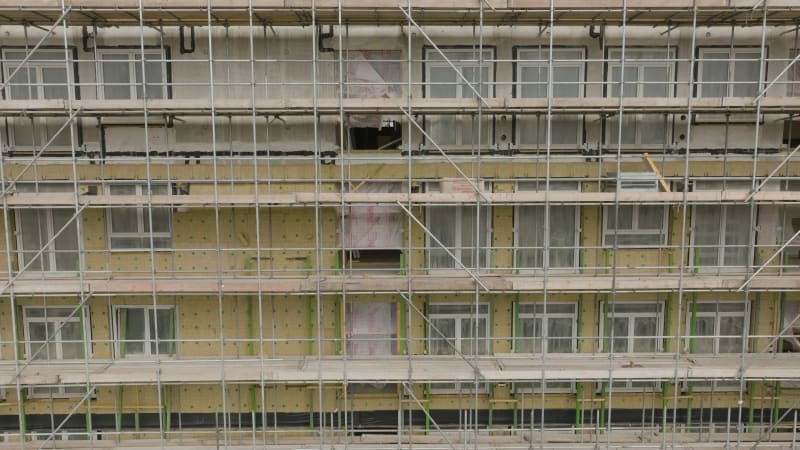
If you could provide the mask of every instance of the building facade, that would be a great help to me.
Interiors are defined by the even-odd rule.
[[[437,2],[114,2],[34,0],[23,6],[0,0],[2,243],[3,290],[0,294],[0,447],[41,446],[133,446],[240,448],[295,446],[527,448],[531,446],[795,446],[800,336],[800,166],[794,157],[800,146],[800,9],[794,0],[642,2],[563,0]]]

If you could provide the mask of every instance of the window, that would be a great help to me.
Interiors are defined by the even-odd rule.
[[[59,208],[41,209],[15,209],[17,238],[18,269],[22,271],[53,272],[75,271],[79,270],[79,240],[76,219],[72,220],[76,210],[68,208]],[[65,183],[39,184],[27,183],[16,184],[18,193],[73,193],[73,185]],[[64,229],[57,237],[53,238],[63,227]]]
[[[171,212],[169,207],[111,207],[108,212],[108,224],[111,249],[150,249],[151,235],[154,248],[167,248],[171,246]],[[116,184],[107,186],[110,195],[146,196],[148,192],[147,185],[137,184]],[[166,184],[150,184],[150,195],[169,195],[169,186]],[[152,222],[152,234],[150,227]]]
[[[98,72],[101,80],[101,98],[108,100],[119,99],[141,99],[145,97],[145,91],[147,99],[156,99],[167,98],[167,67],[168,51],[166,56],[159,50],[144,50],[144,70],[145,84],[142,83],[142,52],[138,49],[104,49],[100,54],[101,66]]]
[[[489,305],[481,302],[477,307],[476,315],[476,304],[430,304],[427,311],[429,320],[427,333],[428,343],[428,355],[454,355],[458,353],[464,356],[485,355],[490,352],[488,340],[490,323]],[[437,383],[432,385],[432,389],[442,392],[471,391],[475,386],[471,383]],[[485,384],[480,385],[479,390],[486,390]]]
[[[749,48],[700,48],[699,53],[699,97],[755,97],[758,93],[761,54],[759,49]]]
[[[453,355],[457,352],[463,355],[483,355],[488,354],[489,348],[488,344],[489,326],[489,305],[481,302],[477,307],[477,318],[476,314],[476,304],[430,304],[428,310],[429,323],[428,336],[428,353],[432,355]]]
[[[545,205],[520,205],[516,207],[515,222],[515,264],[519,270],[539,268],[544,267],[545,227]],[[571,205],[551,205],[549,215],[550,224],[549,229],[550,235],[549,244],[549,268],[572,268],[577,266],[578,256],[578,250],[576,245],[578,236],[578,207]],[[549,188],[553,191],[578,191],[579,185],[573,182],[566,182],[550,181]],[[517,192],[544,190],[545,182],[521,182],[517,184]]]
[[[9,82],[5,90],[5,99],[17,100],[65,99],[69,97],[68,78],[68,70],[74,70],[72,61],[65,61],[65,50],[38,49],[28,60]],[[16,152],[31,147],[40,148],[52,140],[48,148],[52,150],[63,150],[71,147],[71,139],[69,127],[65,127],[60,133],[56,134],[66,121],[62,118],[22,117],[8,119],[10,123],[9,144]],[[3,78],[7,80],[25,58],[28,52],[23,49],[3,49]],[[75,82],[74,72],[70,78]]]
[[[747,306],[744,302],[693,301],[688,312],[688,349],[690,353],[710,354],[739,353],[743,351]],[[692,382],[692,388],[704,390],[736,389],[740,386],[738,381],[714,381],[712,382]]]
[[[74,312],[74,307],[24,307],[23,314],[27,339],[25,343],[27,359],[48,361],[57,360],[80,359],[85,358],[88,352],[88,324],[84,323],[84,318],[88,319],[88,309],[84,308]],[[53,397],[83,396],[86,392],[86,385],[73,386],[65,385],[30,387],[30,396],[41,397],[55,396]]]
[[[693,210],[692,259],[694,267],[735,267],[744,268],[747,264],[749,255],[750,231],[749,223],[750,211],[750,205],[696,205]],[[751,187],[751,182],[728,181],[724,183],[720,181],[699,181],[695,183],[695,190],[712,190],[723,191],[740,190],[749,191]]]
[[[482,55],[475,49],[442,49],[442,53],[429,47],[425,52],[425,98],[449,98],[453,99],[476,98],[475,93],[478,92],[484,98],[494,96],[494,62],[494,49],[484,49]],[[477,115],[450,115],[426,116],[427,126],[426,131],[438,146],[461,146],[466,147],[478,145],[478,134],[480,129],[480,144],[488,144],[491,140],[491,117],[482,116],[482,122],[479,127]],[[442,55],[443,54],[458,71],[453,68]],[[465,78],[470,84],[465,83]]]
[[[516,61],[515,98],[547,98],[550,53],[548,49],[538,48],[517,49]],[[553,71],[552,97],[577,98],[584,96],[584,50],[571,48],[553,49],[552,73]],[[559,115],[551,115],[551,147],[568,147],[574,149],[582,142],[582,117],[575,115]],[[518,140],[520,148],[535,146],[536,148],[545,147],[547,142],[547,119],[545,115],[518,115],[516,124],[518,131]]]
[[[517,305],[517,311],[515,329],[514,351],[518,353],[572,353],[577,351],[577,303],[548,302],[545,307],[545,303],[521,303]],[[548,391],[572,391],[573,383],[569,381],[546,381]],[[541,382],[514,383],[514,389],[518,392],[530,392],[541,386]]]
[[[116,307],[114,316],[116,339],[116,356],[123,358],[134,357],[171,356],[175,355],[175,308],[170,306],[126,306],[124,307]]]
[[[618,353],[653,353],[662,351],[663,317],[663,302],[615,302],[614,304],[606,303],[604,308],[605,316],[601,321],[601,326],[604,330],[605,339],[603,345],[603,350]],[[655,389],[658,383],[651,381],[638,381],[626,380],[612,383],[614,388],[631,389]]]
[[[666,210],[664,206],[639,204],[635,205],[618,205],[618,216],[615,212],[615,206],[604,206],[604,227],[603,246],[612,248],[615,244],[619,247],[634,247],[638,248],[649,247],[658,247],[666,244]]]
[[[545,308],[545,303],[519,303],[515,340],[515,351],[519,353],[571,353],[576,351],[576,329],[577,305],[573,303],[548,302]]]
[[[481,205],[480,210],[474,205],[427,206],[427,227],[436,238],[467,268],[488,268],[488,257],[487,244],[490,240],[491,230],[489,229],[490,223],[491,211],[489,207]],[[441,246],[428,236],[427,240],[428,256],[428,268],[433,269],[460,269],[461,267]],[[446,181],[439,183],[428,183],[427,188],[428,192],[448,192],[452,190],[468,189],[473,192],[472,187],[468,183],[459,181]],[[476,234],[480,234],[480,239],[476,246]]]
[[[609,53],[608,71],[606,75],[606,96],[612,97],[639,98],[655,97],[657,98],[672,97],[674,90],[672,86],[675,68],[674,51],[663,49],[626,49],[622,63],[622,49],[611,49]],[[664,145],[671,141],[672,118],[668,114],[632,114],[624,113],[622,121],[621,145]],[[611,145],[619,145],[619,116],[610,116],[606,122],[606,142]]]

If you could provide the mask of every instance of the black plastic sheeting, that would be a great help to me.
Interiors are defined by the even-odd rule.
[[[222,413],[171,413],[170,420],[172,430],[221,428],[225,424],[229,427],[252,427],[255,420],[255,427],[268,426],[303,428],[319,427],[320,413],[304,413],[268,412],[266,413],[228,413],[226,418]],[[712,421],[718,423],[746,421],[752,412],[748,409],[728,408],[701,409],[666,409],[666,423],[695,423]],[[348,427],[354,431],[376,429],[394,429],[398,422],[398,410],[352,411],[348,418]],[[48,431],[64,421],[63,430],[86,430],[86,417],[82,414],[76,414],[71,417],[61,414],[30,414],[25,416],[28,431]],[[635,426],[652,423],[657,425],[662,422],[664,410],[656,409],[614,409],[605,416],[614,426]],[[535,429],[542,425],[570,425],[575,423],[576,413],[575,409],[535,409],[532,414]],[[430,415],[441,428],[459,428],[467,416],[472,421],[472,410],[431,410]],[[91,421],[93,429],[116,429],[115,414],[92,414]],[[514,421],[514,410],[495,410],[492,414],[492,426],[512,425]],[[140,413],[138,420],[140,429],[159,429],[160,420],[158,413]],[[0,415],[0,431],[15,431],[19,429],[19,419],[17,415]],[[325,427],[343,427],[344,415],[336,413],[324,413]],[[121,418],[121,428],[129,429],[136,428],[135,413],[122,413]],[[426,417],[423,411],[412,411],[410,420],[413,425],[425,425]],[[583,424],[597,423],[599,411],[583,411]],[[772,409],[752,409],[753,417],[769,420],[772,416]],[[518,410],[517,423],[531,424],[531,410]],[[478,421],[480,426],[488,426],[490,414],[488,410],[478,410]],[[409,425],[409,412],[405,411],[402,416],[403,426]],[[785,413],[787,409],[780,409],[779,415]]]

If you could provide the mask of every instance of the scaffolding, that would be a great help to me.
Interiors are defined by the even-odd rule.
[[[0,144],[5,273],[0,282],[0,448],[587,448],[796,448],[800,387],[800,190],[800,5],[794,0],[473,0],[461,2],[418,0],[205,0],[32,0],[22,5],[0,0]]]

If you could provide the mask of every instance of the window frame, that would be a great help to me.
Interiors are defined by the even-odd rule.
[[[92,354],[90,317],[88,305],[84,305],[71,317],[67,314],[55,314],[56,309],[72,312],[76,309],[70,305],[50,305],[46,306],[32,305],[22,307],[22,315],[25,346],[24,344],[25,359],[29,361],[78,361],[91,358]],[[32,345],[30,323],[44,323],[46,329],[51,322],[57,329],[57,338],[46,341],[56,343],[56,358],[38,359],[31,359],[34,352]],[[83,357],[75,359],[63,359],[63,345],[68,344],[74,344],[74,341],[64,343],[61,337],[62,327],[61,322],[79,324],[82,340],[79,344]],[[28,397],[33,398],[82,398],[86,392],[69,392],[67,387],[76,387],[73,385],[56,384],[58,385],[34,386],[28,386]],[[42,317],[31,317],[31,310],[43,310]],[[86,390],[84,385],[78,385],[82,389]],[[51,313],[46,312],[51,309]]]
[[[443,67],[454,70],[444,59],[432,61],[429,55],[451,52],[455,52],[467,54],[472,53],[477,56],[481,51],[484,53],[489,52],[489,58],[483,58],[483,65],[490,64],[487,71],[489,79],[480,81],[487,86],[487,94],[485,98],[496,98],[497,47],[486,45],[479,49],[471,45],[438,46],[424,45],[422,49],[422,98],[430,98],[431,82],[431,69],[435,67]],[[435,142],[438,146],[455,150],[471,149],[476,146],[488,146],[494,142],[495,134],[495,115],[482,115],[482,120],[486,122],[485,126],[487,130],[486,137],[482,132],[481,137],[487,143],[479,142],[463,142],[464,124],[460,126],[455,135],[457,142],[452,144]],[[451,63],[460,70],[469,67],[480,69],[478,61],[471,59],[462,59],[454,60],[448,57]],[[476,98],[474,94],[468,97],[463,97],[465,85],[461,81],[461,77],[456,77],[456,97],[436,97],[434,98],[455,99]],[[457,114],[452,116],[457,123],[473,122],[479,119],[475,114]],[[439,117],[433,114],[424,116],[423,121],[423,128],[432,140],[434,137],[431,128],[431,117]],[[426,135],[421,135],[422,146],[429,147],[435,147]],[[483,128],[484,124],[478,124],[479,128]],[[480,92],[480,87],[476,87],[476,91]]]
[[[178,320],[177,307],[174,305],[112,305],[112,327],[114,338],[114,359],[142,359],[142,360],[159,358],[160,359],[173,359],[177,357],[178,353],[178,340],[177,336],[178,326]],[[134,309],[143,309],[145,320],[144,326],[145,337],[141,340],[144,353],[130,353],[122,351],[120,344],[132,341],[134,340],[124,339],[120,334],[122,330],[122,326],[119,322],[119,314],[121,310],[131,310]],[[150,312],[160,310],[167,310],[172,311],[173,325],[173,336],[166,344],[172,348],[172,353],[152,353],[151,348],[152,344],[157,346],[161,341],[156,337],[150,336]]]
[[[487,223],[485,234],[486,244],[485,248],[481,248],[480,241],[476,244],[478,248],[478,263],[483,259],[479,271],[487,271],[491,269],[492,253],[492,206],[483,206],[480,210],[487,210],[483,214]],[[429,274],[435,274],[450,273],[463,270],[455,261],[452,267],[432,267],[431,260],[431,250],[435,248],[441,248],[431,237],[428,233],[425,233],[425,258],[426,268]],[[434,205],[432,206],[452,208],[458,219],[455,223],[454,239],[457,243],[461,242],[462,236],[464,208],[473,206],[472,204],[450,204]],[[447,248],[458,260],[458,261],[469,269],[474,269],[474,267],[464,264],[462,258],[463,246],[457,245],[453,248]],[[442,192],[441,183],[452,180],[441,180],[437,182],[425,183],[426,192]],[[430,204],[425,209],[425,225],[430,231],[432,217]],[[491,183],[487,181],[482,181],[477,184],[479,188],[483,188],[483,192],[490,192]],[[481,251],[485,252],[482,259]],[[440,187],[434,188],[437,184]],[[451,256],[447,255],[451,261]]]
[[[726,98],[731,97],[735,86],[739,84],[752,83],[748,81],[739,81],[735,79],[735,64],[731,64],[737,60],[736,53],[759,53],[760,58],[761,49],[760,45],[712,46],[696,46],[696,55],[697,67],[696,71],[693,96],[699,98]],[[726,95],[722,97],[703,96],[703,84],[704,66],[706,61],[725,61],[728,66],[728,72],[724,84],[726,88]],[[767,81],[769,58],[769,45],[764,45],[764,80],[756,79],[756,95],[758,95],[758,88],[762,83]],[[716,60],[706,59],[702,56],[707,53],[728,53],[728,58],[721,60]],[[743,58],[746,61],[750,58]]]
[[[521,216],[520,209],[524,207],[536,207],[539,205],[531,205],[519,204],[514,206],[513,223],[513,269],[517,274],[536,273],[544,271],[544,267],[525,267],[521,265],[519,254],[521,250],[519,244],[521,232],[524,228],[520,225],[520,220]],[[575,227],[573,239],[573,257],[571,266],[559,267],[548,266],[548,271],[571,272],[577,271],[580,267],[580,234],[581,232],[580,217],[581,207],[577,205],[551,205],[550,208],[574,208],[574,221]],[[574,191],[581,192],[581,183],[578,181],[556,181],[560,184],[574,184]],[[536,190],[520,189],[520,184],[526,181],[518,180],[515,184],[515,188],[516,192],[539,192]],[[573,189],[556,189],[559,191],[572,191]],[[528,251],[538,251],[537,249],[529,248]],[[552,192],[553,183],[551,180],[550,187]],[[543,216],[540,223],[544,224],[544,218]],[[542,263],[545,257],[541,256]],[[540,251],[544,252],[544,246]]]
[[[171,53],[169,46],[144,45],[144,55],[155,55],[154,62],[160,62],[162,78],[158,84],[161,84],[161,97],[139,97],[137,91],[138,84],[136,80],[137,70],[141,71],[140,60],[136,60],[137,55],[143,55],[141,46],[133,45],[122,45],[120,46],[97,46],[96,74],[97,84],[97,100],[106,100],[105,90],[107,86],[104,80],[103,70],[104,56],[110,54],[125,54],[127,58],[129,83],[129,96],[124,99],[110,99],[111,101],[118,100],[159,100],[172,98]],[[143,94],[148,82],[142,83]],[[124,62],[121,60],[113,60],[117,62]]]
[[[450,356],[458,358],[455,351],[444,355],[431,353],[431,344],[434,339],[439,340],[452,341],[453,346],[464,357],[475,357],[470,354],[462,354],[462,344],[465,339],[474,339],[471,337],[461,338],[461,321],[477,320],[479,324],[480,319],[485,319],[485,343],[486,353],[480,353],[476,356],[488,356],[492,354],[492,308],[489,302],[478,302],[479,311],[476,317],[473,303],[462,303],[436,302],[426,304],[425,351],[426,355],[445,357]],[[475,393],[475,387],[471,382],[455,382],[453,383],[429,383],[431,392],[440,394]],[[456,335],[452,339],[441,335],[433,329],[433,323],[435,319],[455,320],[453,329]],[[463,307],[469,312],[449,313],[432,313],[431,309],[438,306],[454,306]],[[477,391],[483,393],[488,392],[488,383],[480,383]],[[480,311],[485,308],[485,312]],[[477,347],[480,348],[480,342]]]
[[[35,84],[36,94],[34,98],[26,98],[22,99],[12,98],[10,86],[6,86],[0,93],[0,98],[7,100],[23,100],[28,101],[62,99],[62,97],[52,98],[46,98],[44,94],[45,85],[43,81],[42,69],[64,69],[68,77],[65,86],[66,93],[76,100],[80,100],[80,82],[79,77],[77,48],[73,46],[67,46],[67,52],[70,58],[65,61],[65,50],[63,46],[42,46],[35,51],[54,54],[53,59],[44,61],[29,59],[25,64],[34,69],[37,75],[37,80]],[[49,134],[50,129],[54,131],[63,126],[64,120],[59,118],[31,118],[19,117],[9,119],[6,125],[7,133],[7,139],[6,146],[9,150],[9,156],[14,156],[10,150],[21,151],[17,149],[39,148],[49,141],[53,136]],[[3,81],[8,80],[9,76],[18,65],[9,63],[7,53],[11,52],[28,51],[25,46],[0,46],[0,64]],[[31,124],[34,142],[33,146],[18,144],[16,135],[23,124],[18,121],[25,121]],[[48,147],[48,151],[57,151],[61,153],[71,151],[71,145],[60,145],[55,141]],[[81,118],[76,118],[76,140],[78,146],[82,145],[82,129],[80,125]],[[67,126],[61,133],[69,133]],[[70,79],[72,83],[72,89],[68,89]],[[40,156],[46,157],[47,153]]]
[[[693,348],[695,339],[710,339],[714,349],[712,355],[736,355],[736,352],[724,353],[719,351],[719,342],[722,337],[720,333],[720,317],[742,318],[742,326],[745,336],[738,336],[746,343],[749,338],[749,318],[751,310],[749,302],[745,303],[741,301],[732,300],[693,300],[687,309],[686,314],[687,333],[684,339],[684,351],[688,354],[701,354],[695,352]],[[691,385],[692,390],[701,392],[712,391],[734,391],[739,389],[739,381],[713,380],[707,381],[683,382],[684,391]],[[712,317],[714,321],[714,334],[710,336],[697,336],[694,331],[697,325],[696,320],[700,317]],[[715,305],[723,304],[730,305],[740,305],[744,308],[740,311],[719,311],[719,307],[713,312],[697,312],[696,308],[698,304]],[[726,339],[732,336],[725,336]]]
[[[73,85],[72,93],[76,100],[80,100],[80,87],[78,64],[77,48],[73,46],[68,46],[67,50],[70,59],[67,61],[64,60],[65,51],[63,46],[51,46],[43,45],[38,48],[36,52],[59,53],[59,62],[29,60],[25,63],[28,65],[41,66],[36,68],[38,77],[41,68],[70,68],[67,72],[71,71],[71,78]],[[2,67],[2,79],[5,81],[17,66],[13,65],[8,62],[7,53],[17,51],[27,51],[25,46],[4,45],[0,47],[0,64]],[[10,95],[10,87],[6,86],[0,94],[4,100],[45,100],[44,95],[44,84],[37,81],[37,97],[34,99],[13,99]],[[70,90],[67,83],[67,91],[69,94]],[[37,80],[43,80],[40,76]]]
[[[660,68],[667,67],[667,98],[673,98],[677,95],[678,71],[678,60],[679,52],[677,46],[669,48],[669,60],[665,62],[653,61],[648,58],[636,59],[627,56],[631,53],[650,51],[666,51],[664,47],[638,46],[629,46],[625,48],[626,52],[624,68],[637,67],[636,96],[624,97],[625,88],[628,83],[623,78],[619,93],[625,98],[648,98],[643,95],[646,84],[654,84],[644,80],[643,72],[648,68]],[[664,143],[658,143],[644,142],[641,129],[639,125],[643,118],[654,116],[653,114],[627,114],[634,117],[636,130],[633,143],[618,142],[612,143],[611,135],[618,137],[618,125],[614,126],[607,116],[603,116],[602,140],[604,146],[609,147],[632,148],[660,146],[664,148],[669,147],[674,140],[675,128],[674,114],[654,114],[658,116],[665,116],[666,123],[664,127]],[[614,85],[619,83],[612,80],[611,75],[614,68],[622,68],[621,54],[619,59],[612,58],[613,51],[621,51],[622,46],[606,47],[606,58],[604,64],[603,98],[620,98],[611,96]]]
[[[543,324],[541,328],[543,334],[537,338],[542,339],[543,346],[542,352],[536,352],[534,348],[533,354],[550,354],[577,353],[577,345],[578,331],[577,327],[578,309],[578,303],[566,301],[548,301],[546,305],[572,306],[574,310],[570,313],[558,312],[550,312],[546,310],[543,312],[536,312],[535,308],[539,305],[545,306],[544,302],[525,301],[516,304],[515,319],[513,325],[514,329],[513,350],[514,353],[532,353],[530,352],[521,352],[518,347],[520,339],[536,339],[537,336],[521,336],[522,326],[522,320],[534,320],[541,319]],[[548,342],[549,336],[549,319],[571,319],[571,352],[553,352],[549,351],[544,343]],[[522,312],[522,307],[532,305],[535,309],[531,312]]]
[[[542,67],[549,71],[549,47],[525,45],[527,46],[513,46],[512,71],[513,75],[512,90],[512,98],[516,99],[529,98],[547,98],[547,94],[543,97],[525,97],[521,96],[523,84],[539,84],[522,81],[522,69]],[[588,66],[587,56],[588,46],[553,46],[553,50],[564,51],[573,51],[580,52],[580,58],[575,60],[563,59],[553,61],[553,68],[564,67],[577,67],[579,71],[578,82],[579,94],[574,97],[559,97],[563,98],[586,98],[586,89]],[[575,143],[565,144],[555,144],[551,142],[550,147],[554,149],[564,149],[577,150],[584,140],[585,130],[585,115],[575,115],[578,123],[576,139]],[[513,129],[512,136],[517,147],[521,149],[528,148],[540,149],[543,145],[546,146],[546,139],[544,144],[534,143],[523,143],[521,135],[522,128],[520,115],[514,115],[512,125]],[[524,52],[537,52],[541,55],[545,54],[546,59],[532,59],[522,60],[520,55]],[[534,118],[541,115],[533,115]]]
[[[491,304],[487,302],[480,302],[477,317],[474,310],[475,303],[458,303],[436,302],[428,304],[426,313],[428,320],[426,328],[427,332],[425,349],[427,354],[434,355],[431,351],[431,343],[433,339],[440,340],[440,339],[451,340],[454,348],[460,353],[462,353],[462,343],[464,339],[473,339],[473,337],[463,338],[461,335],[461,329],[460,325],[462,321],[467,321],[485,319],[486,323],[485,331],[486,335],[486,354],[480,353],[477,356],[487,356],[492,354],[491,343]],[[454,329],[456,335],[451,338],[444,337],[434,330],[432,323],[434,319],[453,320],[455,324]],[[468,312],[437,313],[430,310],[439,306],[455,306],[467,308]],[[444,355],[436,355],[441,356],[456,355],[455,350],[454,352]],[[463,356],[474,356],[472,354]],[[480,311],[485,308],[485,312]]]
[[[651,337],[656,343],[656,349],[654,353],[660,353],[664,351],[664,332],[666,312],[664,300],[638,300],[632,301],[617,301],[617,305],[656,305],[656,312],[614,312],[613,317],[609,310],[613,306],[611,302],[603,301],[599,302],[599,322],[600,338],[597,352],[603,353],[626,354],[650,354],[646,352],[635,352],[631,349],[635,344],[636,335],[630,331],[635,331],[635,318],[640,317],[656,317],[656,335]],[[609,333],[611,319],[623,316],[628,318],[627,350],[622,353],[613,351],[613,342]],[[622,381],[616,381],[613,390],[624,392],[640,392],[644,390],[650,392],[657,390],[661,380],[634,380],[629,379]],[[608,382],[597,384],[607,386]]]
[[[162,246],[153,246],[153,251],[166,251],[171,249],[173,237],[172,216],[172,208],[165,206],[159,206],[155,207],[152,204],[140,206],[132,206],[114,207],[117,209],[135,209],[137,213],[137,232],[113,232],[112,208],[106,208],[106,214],[107,244],[110,251],[150,251],[150,238],[152,233],[153,243],[154,245],[158,239],[169,239],[169,244]],[[166,186],[166,194],[150,194],[153,195],[172,195],[172,186],[170,182],[158,183],[126,182],[121,182],[105,185],[106,194],[110,196],[122,195],[146,196],[149,194],[143,193],[145,187]],[[155,209],[163,209],[168,211],[168,218],[169,232],[145,231],[145,226],[146,214],[143,212],[148,209],[151,211]],[[113,238],[132,239],[140,239],[142,243],[147,242],[147,245],[142,245],[135,247],[115,247],[113,244]],[[137,191],[133,194],[113,194],[110,188],[118,186],[134,186]]]
[[[689,261],[692,268],[697,272],[736,272],[744,270],[750,264],[746,260],[743,265],[737,265],[725,264],[725,250],[730,247],[724,244],[728,234],[726,222],[730,219],[729,215],[730,207],[746,206],[748,205],[706,204],[696,204],[692,206],[691,215],[691,225]],[[720,225],[717,236],[717,264],[710,266],[706,265],[702,265],[697,262],[697,221],[701,210],[708,207],[720,207]],[[732,184],[742,186],[742,189],[734,189],[726,188],[727,191],[735,190],[750,192],[750,180],[735,181],[727,180],[728,185]],[[708,187],[702,187],[702,182],[694,181],[692,185],[694,191],[714,191],[721,192],[723,189],[716,189]],[[748,232],[748,241],[752,241],[752,234]],[[752,245],[752,242],[747,245]]]
[[[608,242],[608,238],[616,234],[617,239],[621,236],[657,236],[652,232],[656,229],[642,229],[638,228],[639,216],[640,204],[620,204],[619,208],[633,208],[631,216],[632,228],[626,232],[621,232],[618,228],[615,234],[613,230],[608,228],[608,223],[609,215],[614,207],[613,205],[609,205],[603,206],[603,223],[602,248],[613,248],[614,244]],[[667,245],[669,211],[667,206],[663,206],[662,219],[661,227],[659,231],[657,243],[648,245],[634,244],[616,244],[616,248],[622,249],[645,248],[659,248]],[[647,207],[653,205],[643,205]]]
[[[512,324],[512,352],[516,354],[530,354],[519,350],[519,339],[535,339],[537,336],[521,336],[522,320],[532,320],[541,319],[543,325],[540,329],[544,332],[539,337],[543,344],[549,339],[549,319],[571,319],[571,352],[551,352],[543,345],[543,352],[529,353],[534,355],[551,354],[569,354],[578,353],[578,325],[579,307],[578,302],[562,301],[546,302],[526,301],[524,302],[514,302],[514,320]],[[557,381],[549,380],[544,383],[547,392],[570,393],[575,392],[575,381]],[[514,382],[514,392],[530,393],[540,389],[541,381],[534,381],[530,382]],[[569,313],[557,312],[547,312],[537,313],[535,309],[536,305],[568,305],[573,307],[573,311]],[[526,313],[520,312],[523,306],[534,305],[534,312]]]
[[[57,276],[75,273],[80,270],[81,237],[76,235],[77,247],[74,252],[77,256],[79,267],[72,270],[57,270],[56,257],[61,250],[56,250],[56,240],[53,240],[39,256],[41,269],[36,271],[29,266],[25,272],[30,272],[39,275],[47,274]],[[25,210],[18,208],[14,208],[14,218],[16,245],[16,261],[18,265],[17,270],[26,266],[30,261],[25,258],[24,236],[25,230],[20,213]],[[52,239],[57,230],[54,224],[53,212],[57,210],[69,210],[73,216],[76,212],[74,208],[42,208],[32,210],[42,215],[38,219],[44,219],[44,223],[46,234],[43,244]],[[69,183],[52,183],[48,186],[60,186],[64,193],[73,193],[73,186]],[[51,192],[49,191],[39,191],[38,185],[31,183],[24,183],[28,185],[34,185],[34,190],[30,193],[39,192]],[[77,227],[76,221],[81,218],[72,219],[72,226]],[[48,270],[43,269],[45,257],[47,260]],[[61,235],[68,231],[69,225]]]

